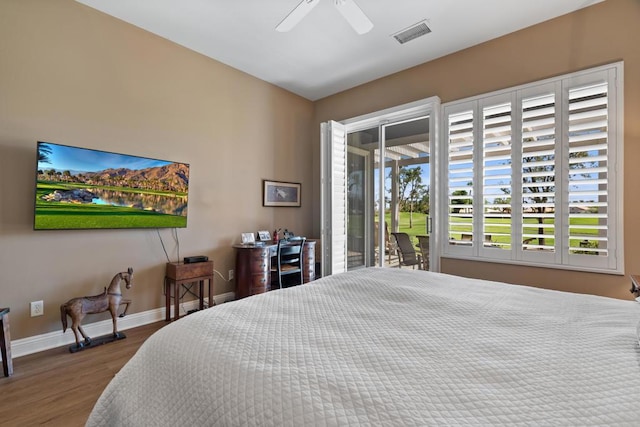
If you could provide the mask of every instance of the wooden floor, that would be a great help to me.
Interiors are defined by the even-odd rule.
[[[14,375],[8,378],[0,377],[0,426],[32,426],[36,425],[59,426],[84,426],[93,406],[108,383],[137,350],[146,338],[167,324],[163,321],[123,331],[128,338],[75,353],[70,353],[67,346],[13,359]]]

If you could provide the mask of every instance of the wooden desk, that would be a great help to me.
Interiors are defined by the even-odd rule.
[[[277,243],[273,242],[266,242],[264,246],[247,245],[237,244],[233,246],[236,250],[236,269],[235,273],[236,283],[236,299],[242,298],[256,294],[263,293],[271,290],[271,280],[270,276],[271,258],[277,255]],[[316,242],[307,240],[305,243],[303,251],[303,283],[307,283],[315,279],[315,246]]]
[[[209,307],[214,305],[212,290],[213,280],[213,261],[206,261],[195,263],[185,264],[182,262],[172,262],[166,264],[165,286],[166,304],[166,321],[171,321],[171,299],[173,294],[174,302],[174,313],[173,320],[178,320],[180,316],[179,311],[180,296],[179,291],[182,285],[199,282],[199,310],[204,309],[204,280],[208,281],[208,294]]]

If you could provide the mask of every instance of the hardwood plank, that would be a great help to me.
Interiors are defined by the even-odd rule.
[[[14,376],[0,378],[0,426],[34,425],[63,426],[84,426],[93,406],[108,383],[148,337],[167,323],[163,321],[123,331],[128,338],[71,354],[66,346],[14,359]]]

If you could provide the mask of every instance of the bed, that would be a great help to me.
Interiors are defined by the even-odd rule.
[[[271,292],[216,306],[173,322],[152,335],[105,389],[89,417],[88,426],[205,425],[235,426],[456,425],[594,425],[640,425],[640,355],[636,328],[640,321],[640,306],[637,302],[533,288],[408,269],[372,268],[335,275],[301,286]]]

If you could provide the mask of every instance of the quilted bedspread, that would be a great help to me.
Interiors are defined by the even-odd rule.
[[[405,269],[373,268],[331,276],[305,285],[245,298],[193,314],[166,326],[149,338],[106,388],[88,420],[88,426],[349,426],[364,425],[401,426],[450,425],[569,426],[640,425],[640,354],[636,329],[640,318],[640,303],[560,292]]]

